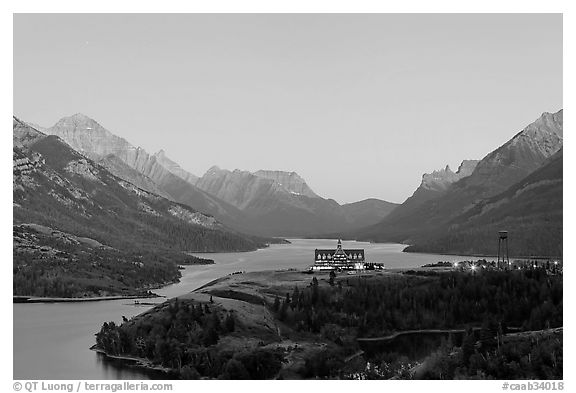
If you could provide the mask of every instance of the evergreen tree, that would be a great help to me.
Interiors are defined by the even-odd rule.
[[[214,345],[218,342],[219,338],[218,332],[216,330],[213,326],[211,326],[206,329],[203,340],[203,345],[208,346]]]
[[[294,310],[297,306],[299,307],[300,298],[300,294],[299,290],[297,286],[295,286],[292,296],[292,300],[291,305],[292,310]]]
[[[226,318],[225,321],[225,325],[226,331],[231,332],[233,332],[235,329],[235,322],[234,318],[231,313],[229,313]]]
[[[273,304],[272,309],[274,312],[278,312],[280,308],[280,300],[278,296],[276,296]]]

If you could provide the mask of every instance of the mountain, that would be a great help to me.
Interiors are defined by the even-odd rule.
[[[476,167],[473,173],[467,180],[466,187],[481,190],[483,196],[490,196],[502,191],[540,167],[545,160],[561,149],[563,141],[563,111],[561,110],[556,113],[544,113],[536,120],[503,145],[486,156]]]
[[[174,200],[174,198],[163,190],[151,179],[131,167],[114,154],[110,154],[96,161],[111,173],[116,176],[131,183],[139,188],[149,192],[163,197],[167,199]]]
[[[288,191],[296,195],[301,195],[313,198],[320,198],[317,194],[313,192],[303,179],[295,172],[291,172],[267,170],[260,170],[254,173],[255,176],[272,180]]]
[[[361,201],[345,204],[341,206],[345,216],[352,226],[370,225],[379,222],[394,211],[399,205],[398,204],[373,198],[369,198]]]
[[[188,251],[211,251],[254,250],[259,245],[243,236],[229,231],[213,217],[139,188],[113,175],[104,167],[78,153],[56,136],[48,136],[28,127],[18,119],[14,117],[13,126],[15,138],[19,140],[14,146],[14,202],[20,206],[15,212],[15,220],[25,222],[23,217],[36,217],[40,223],[55,225],[66,231],[77,233],[96,234],[98,238],[107,240],[102,242],[116,248],[126,248],[134,241],[138,247],[165,247]],[[155,225],[184,230],[187,235],[181,238],[175,234],[161,234]],[[216,240],[210,241],[211,237],[228,239],[226,244],[218,245]],[[31,143],[29,135],[36,135]],[[21,166],[27,162],[33,167]]]
[[[477,160],[464,160],[458,168],[457,172],[453,172],[448,165],[443,170],[436,170],[429,174],[424,174],[419,189],[441,192],[446,191],[451,184],[463,178],[471,175],[479,161]]]
[[[437,198],[448,190],[450,185],[462,179],[471,175],[479,161],[480,160],[464,160],[460,165],[457,172],[453,172],[448,165],[444,169],[436,170],[429,174],[427,173],[422,176],[422,180],[420,185],[410,197],[396,210],[395,215],[401,216],[427,201]]]
[[[95,121],[82,113],[60,119],[54,126],[46,129],[46,133],[58,136],[77,151],[110,169],[114,174],[151,192],[160,191],[162,195],[180,203],[185,204],[197,210],[213,216],[225,224],[237,230],[246,230],[250,228],[249,221],[239,209],[206,193],[185,179],[193,180],[195,176],[184,171],[161,151],[154,155],[148,154],[144,149],[135,147],[124,139],[115,135]],[[126,169],[122,162],[143,176],[138,176],[133,172]]]
[[[543,165],[547,160],[561,149],[563,138],[563,111],[554,114],[546,113],[518,133],[506,143],[484,157],[475,167],[471,174],[452,183],[443,191],[433,195],[429,195],[416,203],[410,198],[376,225],[358,230],[349,237],[365,240],[402,242],[416,245],[442,232],[451,220],[471,209],[479,203],[503,192]]]
[[[413,246],[408,247],[406,251],[422,251],[440,253],[459,253],[466,255],[471,253],[493,255],[497,248],[496,235],[499,230],[509,230],[509,251],[511,255],[522,256],[563,256],[563,152],[561,148],[538,169],[500,194],[483,200],[467,211],[448,222],[448,229],[437,236],[433,236]]]
[[[201,179],[184,170],[161,150],[153,155],[110,132],[94,120],[81,113],[59,120],[54,126],[46,129],[47,133],[58,136],[76,150],[108,169],[112,173],[144,190],[187,205],[194,209],[212,216],[227,226],[236,230],[262,236],[303,236],[330,231],[355,229],[376,223],[392,210],[393,205],[387,202],[363,201],[348,207],[343,207],[333,200],[320,198],[296,172],[262,170],[252,173],[238,170],[228,171],[213,166]]]
[[[422,177],[420,185],[409,198],[395,208],[388,214],[377,221],[375,220],[369,226],[345,233],[326,235],[327,236],[336,236],[345,238],[366,239],[373,241],[381,241],[404,242],[412,230],[412,226],[403,226],[406,222],[410,222],[414,226],[418,225],[420,210],[424,204],[425,207],[427,202],[435,200],[445,194],[452,184],[470,175],[480,160],[464,160],[460,165],[457,171],[453,172],[448,165],[443,169],[435,170],[431,173],[425,173]],[[381,227],[386,227],[382,232],[388,232],[383,236],[389,236],[383,239],[378,237]],[[385,222],[395,223],[389,227],[385,225]]]
[[[15,278],[21,291],[26,282],[44,277],[42,283],[48,294],[57,295],[67,287],[60,281],[53,281],[59,277],[67,277],[81,293],[99,294],[105,288],[106,293],[117,293],[145,285],[157,285],[177,278],[176,262],[187,263],[194,260],[186,252],[249,251],[265,245],[260,240],[231,231],[211,216],[139,188],[132,184],[115,176],[104,167],[74,150],[57,136],[44,134],[13,117],[13,199],[14,259],[17,272]],[[82,277],[73,274],[82,265]],[[78,294],[71,289],[63,295]],[[100,290],[90,289],[90,285],[97,285]]]
[[[160,150],[160,151],[154,154],[154,156],[159,164],[175,175],[179,177],[187,182],[191,184],[195,184],[198,180],[198,176],[190,173],[183,169],[175,162],[166,156],[164,150]]]
[[[198,187],[210,194],[235,206],[252,219],[255,230],[280,236],[303,236],[319,233],[325,233],[329,230],[340,230],[356,228],[376,222],[390,212],[396,205],[385,201],[369,200],[341,206],[335,200],[320,198],[296,172],[258,171],[253,173],[236,169],[232,171],[213,166],[195,183]]]
[[[29,125],[14,117],[13,118],[13,146],[21,148],[28,146],[33,143],[45,137],[45,134],[41,132],[36,128]]]
[[[113,154],[132,164],[137,161],[140,150],[129,144],[126,140],[111,133],[94,120],[83,114],[78,113],[74,115],[60,119],[54,126],[46,129],[46,134],[56,135],[77,151],[91,159],[96,161],[108,155]]]
[[[336,202],[302,195],[289,190],[275,180],[258,176],[250,172],[238,170],[230,171],[213,166],[198,181],[196,185],[208,193],[233,205],[250,217],[258,232],[282,236],[302,236],[319,230],[324,227],[332,227],[337,226],[344,216],[334,217],[333,210],[337,210],[339,206]]]
[[[229,203],[240,209],[244,210],[254,203],[264,203],[258,201],[276,193],[287,194],[287,190],[283,189],[279,184],[267,179],[258,177],[249,172],[237,170],[232,171],[220,169],[219,167],[213,166],[197,181],[196,185],[201,189],[212,195]]]

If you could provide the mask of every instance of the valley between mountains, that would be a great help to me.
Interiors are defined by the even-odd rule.
[[[465,159],[455,172],[448,167],[423,175],[420,186],[401,205],[374,198],[345,204],[319,195],[295,172],[267,169],[251,172],[239,169],[229,170],[214,166],[201,176],[188,172],[162,150],[152,154],[120,137],[86,115],[78,114],[61,119],[51,127],[39,127],[13,117],[14,294],[25,296],[73,297],[147,294],[150,289],[179,279],[178,265],[214,262],[192,256],[196,252],[251,251],[290,237],[326,237],[409,244],[405,251],[468,255],[495,255],[495,233],[503,228],[510,232],[510,255],[562,257],[563,114],[561,110],[555,113],[544,113],[509,140],[480,159]],[[384,189],[386,172],[383,168],[381,181]]]

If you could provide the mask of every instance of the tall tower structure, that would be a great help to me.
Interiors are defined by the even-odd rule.
[[[510,267],[509,255],[508,250],[508,231],[501,230],[503,231],[499,231],[498,250],[498,261],[497,265],[499,269],[506,269]],[[502,265],[501,263],[502,260]]]

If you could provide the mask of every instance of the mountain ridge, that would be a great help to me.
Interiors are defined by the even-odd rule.
[[[477,205],[486,199],[503,192],[539,168],[552,156],[562,148],[563,109],[553,114],[546,112],[515,135],[508,141],[485,156],[476,166],[471,174],[449,185],[446,191],[437,194],[420,203],[411,204],[410,198],[379,223],[373,226],[361,229],[345,236],[360,240],[401,242],[414,245],[413,249],[426,250],[419,246],[440,232],[445,231],[449,222]]]
[[[483,200],[447,223],[447,229],[416,244],[406,248],[408,252],[462,253],[466,255],[470,253],[489,255],[495,255],[496,231],[507,230],[509,238],[509,251],[511,255],[524,257],[537,256],[541,257],[546,256],[559,257],[563,256],[563,232],[562,228],[563,212],[563,149],[561,148],[533,172],[501,193]]]
[[[148,296],[147,289],[176,281],[180,275],[176,264],[206,263],[188,252],[252,251],[266,246],[265,240],[241,234],[227,228],[214,218],[184,205],[144,190],[114,175],[103,166],[76,151],[56,135],[45,135],[13,116],[13,233],[14,295],[25,295],[69,297],[102,296],[123,294]]]
[[[368,223],[375,222],[393,210],[396,204],[384,201],[376,202],[376,199],[360,201],[354,204],[340,205],[336,201],[318,196],[296,172],[272,171],[261,170],[254,173],[237,169],[233,170],[222,169],[214,165],[197,181],[197,186],[209,193],[232,204],[255,219],[261,229],[279,236],[309,235],[329,228],[340,229],[359,227]]]
[[[160,161],[175,163],[163,154],[155,156],[150,154],[143,149],[132,145],[125,139],[114,134],[102,126],[98,122],[83,114],[77,114],[61,119],[53,126],[45,130],[49,134],[56,135],[60,137],[74,149],[88,156],[96,161],[110,161],[109,156],[114,155],[131,168],[135,170],[155,184],[158,189],[175,201],[185,204],[195,209],[214,216],[227,225],[237,230],[242,231],[246,230],[249,222],[239,209],[206,193],[191,183],[182,178],[183,172],[179,175],[172,173],[179,171],[173,166],[169,169],[163,166]],[[125,180],[137,182],[139,186],[145,189],[150,188],[147,180],[140,179],[129,172],[116,168],[118,175],[126,176]],[[110,162],[104,162],[104,165],[113,166]]]
[[[59,120],[54,126],[47,129],[48,133],[58,135],[75,149],[99,162],[120,177],[146,190],[187,205],[213,216],[226,225],[236,230],[262,236],[302,236],[317,232],[322,228],[352,229],[375,223],[389,213],[395,205],[386,203],[363,202],[345,209],[335,201],[319,197],[296,172],[269,170],[260,170],[253,173],[239,170],[229,171],[213,166],[200,178],[186,171],[178,164],[166,156],[162,149],[153,155],[108,131],[96,121],[83,114],[76,114]],[[376,212],[370,212],[370,206],[378,208]]]

